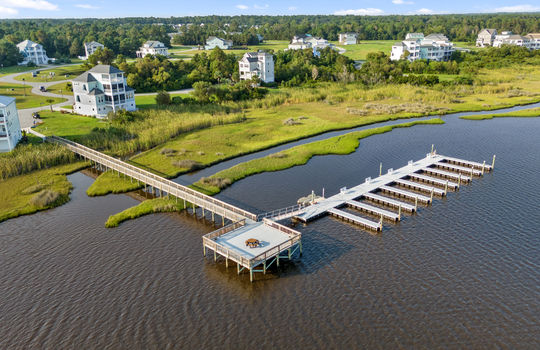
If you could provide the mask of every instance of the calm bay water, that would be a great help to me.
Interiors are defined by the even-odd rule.
[[[299,228],[303,232],[304,257],[265,276],[257,274],[255,283],[251,284],[248,275],[237,276],[235,268],[226,269],[224,263],[202,258],[202,235],[214,229],[209,223],[184,213],[152,215],[125,223],[115,229],[104,229],[107,216],[138,203],[125,194],[89,199],[84,193],[92,180],[81,173],[69,176],[75,186],[70,203],[49,211],[0,223],[0,349],[36,348],[133,349],[164,348],[476,348],[538,348],[540,344],[540,190],[540,119],[502,119],[474,122],[448,117],[446,126],[418,126],[364,139],[352,155],[315,157],[306,166],[245,178],[217,196],[248,209],[269,210],[294,204],[298,198],[323,187],[329,196],[343,186],[354,186],[369,176],[377,176],[381,160],[385,169],[402,167],[411,159],[423,158],[434,143],[439,153],[489,163],[493,154],[498,154],[494,171],[396,224],[386,224],[382,234],[373,235],[329,216]]]

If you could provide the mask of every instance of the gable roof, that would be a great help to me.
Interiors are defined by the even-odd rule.
[[[14,98],[7,96],[0,96],[0,107],[7,107],[7,106],[15,101],[15,98]]]
[[[103,91],[97,88],[93,88],[88,94],[89,95],[97,96],[98,95],[103,95],[104,93]]]
[[[41,46],[41,45],[30,40],[25,40],[18,44],[17,43],[17,47],[20,49],[24,49],[25,48]]]
[[[86,47],[97,46],[99,46],[103,47],[104,45],[100,43],[95,41],[90,41],[92,42],[84,43],[85,48]]]
[[[99,64],[101,65],[97,65],[88,71],[88,72],[102,74],[107,74],[122,73],[124,72],[115,67],[110,65],[103,65]]]
[[[156,47],[162,47],[166,46],[161,42],[157,41],[146,41],[144,44],[145,47],[155,48]]]
[[[84,73],[73,79],[72,81],[83,82],[91,82],[96,81],[96,80],[90,72],[91,71],[88,71]]]
[[[496,29],[491,29],[485,28],[487,29],[482,29],[479,34],[485,31],[486,32],[491,35],[492,35],[497,32]]]

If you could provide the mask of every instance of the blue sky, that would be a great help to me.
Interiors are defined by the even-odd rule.
[[[191,0],[88,0],[0,0],[0,18],[32,18],[101,17],[152,16],[164,17],[213,14],[220,15],[260,14],[277,15],[310,14],[344,14],[367,15],[404,14],[470,13],[491,12],[540,12],[540,0],[478,0],[474,1],[466,0],[441,1],[411,0],[336,0],[332,1],[312,0]]]

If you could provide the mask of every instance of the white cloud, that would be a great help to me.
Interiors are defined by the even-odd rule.
[[[236,8],[243,10],[247,10],[249,7],[245,5],[241,4],[237,5],[236,4]]]
[[[413,1],[397,0],[392,0],[392,3],[400,5],[410,5],[415,3]]]
[[[37,10],[42,10],[53,11],[58,10],[58,5],[49,2],[44,0],[0,0],[0,6],[4,6],[11,9],[16,8],[23,8]]]
[[[413,13],[420,14],[433,14],[436,12],[430,9],[424,8],[422,8],[418,10]]]
[[[269,7],[269,5],[268,4],[262,5],[258,5],[256,4],[252,6],[256,9],[268,9]]]
[[[73,6],[84,9],[99,9],[99,7],[88,4],[77,4]]]
[[[521,5],[507,6],[496,8],[495,7],[494,12],[531,12],[540,11],[540,7],[538,6],[534,6],[527,4],[523,4]]]
[[[0,6],[0,18],[5,18],[11,15],[15,15],[19,13],[18,12],[16,9],[7,7]]]
[[[334,12],[334,15],[363,15],[367,16],[380,15],[384,14],[384,11],[380,9],[374,8],[362,8],[358,9],[355,9],[341,10]]]
[[[290,11],[294,11],[297,10],[297,7],[293,6],[292,6],[288,7],[289,12]]]

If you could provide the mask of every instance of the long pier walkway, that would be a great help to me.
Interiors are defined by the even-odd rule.
[[[245,269],[249,270],[251,282],[253,279],[253,272],[266,272],[267,268],[275,262],[279,267],[279,259],[292,259],[295,252],[301,252],[301,233],[276,222],[271,217],[262,217],[182,185],[80,144],[66,139],[54,136],[48,136],[45,140],[63,145],[78,155],[104,171],[109,169],[151,187],[156,190],[162,195],[166,194],[184,201],[185,206],[191,203],[194,214],[197,208],[201,208],[204,216],[209,211],[213,221],[216,214],[222,217],[222,223],[224,227],[208,234],[203,237],[203,249],[205,257],[208,250],[214,250],[214,260],[218,255],[225,258],[227,267],[230,261],[236,262],[238,274]],[[249,240],[256,240],[258,243],[256,247],[249,247],[245,244]],[[225,219],[231,220],[232,224],[225,226]],[[292,213],[302,208],[298,207]]]

